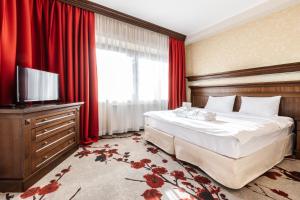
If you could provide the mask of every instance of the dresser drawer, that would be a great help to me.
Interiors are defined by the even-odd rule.
[[[76,132],[75,131],[75,127],[74,127],[67,130],[60,132],[56,134],[51,137],[48,138],[41,141],[37,141],[33,143],[33,145],[32,149],[34,152],[38,152],[46,150],[52,146],[54,145],[61,140],[63,140],[65,138],[69,138],[71,136],[75,136]]]
[[[62,138],[54,143],[45,148],[40,149],[39,151],[33,152],[32,151],[33,156],[32,163],[32,171],[35,171],[47,164],[48,162],[52,162],[55,158],[64,152],[68,149],[76,144],[76,139],[75,135],[71,134],[70,135],[66,135],[66,137]]]
[[[76,115],[76,110],[74,109],[70,110],[69,110],[61,112],[57,112],[45,115],[39,117],[34,119],[33,122],[33,126],[34,128],[41,127],[51,126],[57,124],[75,119]]]
[[[76,124],[76,120],[74,119],[71,120],[57,124],[50,124],[40,127],[36,128],[34,132],[33,130],[32,140],[38,142],[44,140],[57,134],[65,131],[72,128],[74,129]]]

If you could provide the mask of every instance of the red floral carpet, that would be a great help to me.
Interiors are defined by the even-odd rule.
[[[222,187],[211,179],[196,167],[190,165],[179,161],[174,157],[168,155],[154,146],[145,142],[140,134],[137,133],[130,137],[124,138],[104,139],[91,146],[82,147],[76,152],[24,193],[0,193],[0,199],[7,200],[23,199],[34,200],[68,200],[72,199],[87,200],[161,200],[230,200],[245,199],[249,200],[264,199],[278,200],[285,199],[291,199],[295,200],[300,199],[300,160],[286,159],[280,164],[269,171],[256,180],[239,190],[232,190]]]

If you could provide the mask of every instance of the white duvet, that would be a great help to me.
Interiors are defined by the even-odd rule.
[[[200,117],[196,119],[192,119],[187,117],[182,117],[176,116],[175,112],[171,111],[152,111],[144,114],[145,116],[175,124],[182,127],[190,129],[194,131],[201,132],[206,134],[213,135],[221,137],[234,137],[242,144],[246,143],[254,137],[257,137],[270,134],[287,128],[293,126],[293,122],[292,118],[279,116],[267,117],[257,116],[235,112],[227,113],[216,113],[216,121],[207,121]],[[197,108],[199,112],[205,111],[205,109],[201,109]]]

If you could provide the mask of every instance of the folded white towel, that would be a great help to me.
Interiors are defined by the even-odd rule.
[[[177,117],[189,118],[192,119],[197,120],[214,121],[216,120],[216,113],[212,112],[202,112],[198,109],[194,109],[190,110],[185,107],[181,107],[174,110],[173,111]]]
[[[185,107],[182,107],[178,108],[172,111],[176,114],[177,117],[186,117],[186,115],[187,109]]]
[[[192,117],[197,115],[198,114],[198,110],[186,108],[187,107],[182,107],[178,108],[172,111],[176,114],[176,116],[180,117],[191,118],[192,118]]]
[[[216,113],[210,112],[205,112],[207,113],[203,113],[204,119],[207,121],[215,121],[216,119]]]

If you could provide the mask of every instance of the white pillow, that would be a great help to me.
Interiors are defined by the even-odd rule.
[[[265,97],[243,97],[242,95],[241,100],[241,107],[239,111],[239,112],[243,113],[252,114],[263,116],[276,116],[278,115],[280,102],[281,96]]]
[[[206,109],[218,112],[232,112],[236,96],[234,95],[235,96],[231,96],[215,97],[209,96],[208,102],[207,103],[205,107],[205,109]]]

